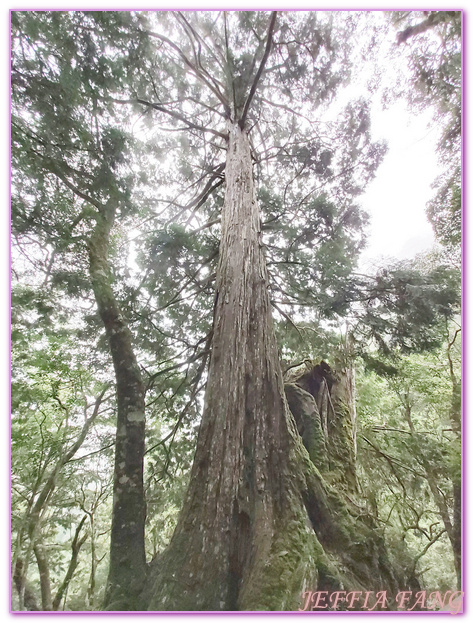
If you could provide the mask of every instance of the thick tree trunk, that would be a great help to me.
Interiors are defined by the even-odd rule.
[[[90,275],[98,309],[106,331],[115,372],[117,404],[117,424],[114,477],[114,490],[109,573],[105,602],[105,607],[110,610],[127,610],[136,608],[136,597],[142,588],[146,573],[146,566],[144,542],[145,510],[143,479],[143,469],[145,438],[145,389],[133,349],[131,333],[122,315],[111,286],[112,280],[108,257],[110,234],[114,219],[114,209],[107,205],[98,216],[96,226],[89,242]]]
[[[321,417],[315,398],[312,394],[297,384],[287,383],[285,386],[285,392],[289,407],[294,418],[303,443],[309,454],[310,459],[317,468],[322,474],[326,474],[329,468],[327,444],[327,438],[322,424]]]
[[[356,420],[354,370],[346,361],[347,355],[342,352],[339,358],[337,370],[332,370],[328,364],[323,361],[301,375],[296,373],[291,376],[290,383],[286,385],[286,393],[291,411],[294,416],[304,444],[308,451],[312,461],[320,471],[328,476],[331,483],[355,495],[358,491],[358,484],[356,472]],[[313,397],[315,405],[294,388],[293,383]]]
[[[254,185],[248,136],[237,124],[230,128],[226,170],[226,191],[222,219],[222,235],[218,273],[212,351],[203,417],[188,491],[179,522],[167,551],[156,563],[154,572],[144,597],[148,609],[162,610],[202,610],[297,609],[302,587],[316,581],[316,570],[314,560],[317,540],[309,525],[301,497],[289,465],[295,433],[285,400],[268,292],[268,278],[261,237],[260,218]],[[284,575],[279,575],[283,559],[288,561]]]
[[[304,590],[339,590],[346,586],[351,590],[390,590],[394,594],[398,587],[407,585],[407,579],[395,575],[376,527],[360,515],[359,508],[351,512],[338,494],[327,486],[305,449],[286,401],[270,307],[267,271],[261,238],[260,219],[254,186],[248,136],[237,124],[230,128],[226,168],[226,191],[222,217],[222,235],[218,270],[212,350],[203,416],[188,490],[179,521],[168,548],[153,561],[140,608],[155,610],[296,610],[302,605]],[[323,448],[319,426],[319,451]],[[313,403],[314,412],[316,407],[313,397],[304,392]]]

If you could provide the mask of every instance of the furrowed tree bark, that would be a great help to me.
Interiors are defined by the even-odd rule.
[[[317,540],[310,524],[291,464],[298,435],[285,400],[268,290],[268,278],[261,237],[260,216],[255,193],[248,135],[236,124],[230,127],[226,169],[226,190],[222,218],[222,233],[218,271],[212,350],[204,410],[189,487],[177,527],[167,550],[155,561],[150,579],[143,595],[143,606],[151,610],[273,610],[298,609],[302,588],[316,581]]]
[[[96,225],[88,244],[89,252],[90,276],[98,309],[105,328],[115,371],[117,407],[117,425],[115,455],[113,508],[110,553],[110,566],[104,607],[109,610],[136,610],[136,597],[142,588],[146,573],[145,548],[144,544],[145,506],[143,479],[143,467],[145,443],[145,389],[132,345],[132,335],[123,317],[112,288],[112,279],[108,256],[111,229],[114,222],[115,210],[113,204],[108,204],[97,214]]]
[[[305,590],[386,590],[395,596],[400,587],[419,586],[389,560],[384,541],[373,519],[360,512],[360,506],[345,503],[346,491],[356,489],[349,479],[336,479],[340,492],[326,483],[317,467],[331,462],[330,447],[324,445],[322,426],[315,427],[312,460],[304,445],[286,401],[270,307],[267,270],[261,237],[260,216],[256,198],[247,130],[230,122],[226,167],[226,189],[222,217],[222,234],[217,274],[212,349],[203,414],[189,486],[176,529],[167,549],[152,562],[140,603],[140,609],[180,611],[297,610],[303,605]],[[341,410],[334,407],[334,416],[347,424],[347,433],[340,437],[344,445],[337,459],[354,454],[353,415],[348,409]],[[339,398],[347,401],[351,383],[339,380]],[[303,400],[311,402],[311,414],[318,413],[314,396],[301,389]],[[326,453],[318,463],[317,452]]]

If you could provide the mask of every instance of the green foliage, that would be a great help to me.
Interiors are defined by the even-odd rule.
[[[408,45],[413,88],[408,92],[412,105],[420,111],[431,105],[435,112],[434,122],[442,131],[437,148],[443,171],[436,181],[434,187],[437,191],[433,199],[429,202],[427,213],[437,238],[440,243],[452,249],[459,249],[461,238],[461,132],[462,128],[461,103],[461,82],[462,78],[461,55],[461,39],[462,17],[460,11],[429,11],[427,16],[414,12],[400,12],[398,22],[405,30],[398,34],[408,36],[405,40]]]
[[[427,548],[416,566],[425,587],[450,587],[455,586],[452,547],[446,534],[441,535],[445,511],[453,522],[453,485],[459,482],[460,459],[460,444],[455,420],[452,416],[452,400],[454,387],[450,373],[450,360],[457,375],[459,370],[459,360],[453,359],[445,344],[441,348],[428,354],[403,356],[396,361],[396,369],[386,374],[383,363],[383,377],[365,367],[358,368],[357,407],[359,422],[359,463],[362,487],[372,513],[376,515],[385,527],[385,531],[395,550],[395,542],[401,538],[417,556],[436,537],[432,545]]]
[[[78,438],[86,417],[91,416],[91,397],[99,393],[102,385],[84,351],[71,333],[63,328],[59,330],[57,308],[48,305],[48,322],[44,324],[38,311],[43,308],[46,295],[38,296],[36,290],[20,288],[13,291],[16,314],[12,319],[12,417],[11,421],[12,483],[12,535],[13,555],[28,559],[32,546],[31,522],[36,520],[33,511],[53,477],[54,484],[43,504],[38,507],[37,523],[33,532],[47,553],[53,591],[57,590],[64,577],[69,562],[71,542],[85,506],[90,510],[90,499],[102,489],[94,510],[96,530],[102,535],[95,544],[96,556],[103,557],[107,545],[105,536],[108,527],[111,462],[110,446],[113,430],[109,419],[104,413],[80,449],[81,456],[92,455],[87,462],[76,456],[54,476],[56,468]],[[90,555],[90,542],[87,542],[82,555],[88,560]],[[100,461],[94,460],[100,451]]]
[[[453,249],[459,249],[461,244],[462,220],[461,201],[462,203],[461,180],[461,174],[460,167],[457,166],[448,170],[436,180],[435,185],[438,191],[434,198],[429,202],[427,209],[428,217],[434,229],[437,239],[444,245]]]
[[[363,343],[373,339],[384,356],[398,352],[420,352],[437,348],[443,342],[445,322],[452,318],[459,311],[460,299],[459,274],[457,270],[441,264],[425,267],[418,267],[415,262],[402,264],[381,270],[372,281],[368,280],[366,289],[361,301],[361,310],[357,313],[358,324],[354,335]]]

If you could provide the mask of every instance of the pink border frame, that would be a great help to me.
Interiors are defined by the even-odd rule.
[[[466,21],[465,10],[452,8],[444,10],[458,10],[461,14],[461,50],[462,90],[461,95],[462,117],[461,121],[462,137],[461,160],[461,219],[462,223],[461,242],[461,323],[462,328],[461,343],[461,431],[462,435],[461,454],[461,493],[462,511],[461,536],[462,558],[461,562],[462,580],[462,592],[466,586],[466,540],[465,533],[466,497],[465,493],[466,459],[465,447],[466,435],[465,415],[467,406],[466,377],[467,362],[466,347],[466,339],[468,335],[466,320],[467,311],[466,306],[465,278],[467,253],[466,236],[466,168],[467,164],[466,151],[466,99],[465,95],[466,47],[465,25]],[[266,616],[337,615],[341,616],[394,615],[410,615],[453,616],[447,611],[334,611],[328,610],[306,611],[141,611],[60,611],[56,612],[42,611],[19,611],[11,610],[11,514],[10,521],[8,571],[9,585],[9,614],[16,616],[126,616],[144,615],[185,616],[242,616],[253,615]],[[72,10],[112,12],[119,9],[102,8],[42,8],[34,7],[9,9],[8,32],[9,52],[8,58],[11,66],[11,12],[16,11],[74,11]],[[278,6],[277,10],[341,12],[356,11],[377,11],[426,10],[426,7],[418,8],[369,8],[365,9],[353,8],[318,8],[285,9]],[[252,10],[269,12],[272,8],[234,8],[228,7],[214,8],[185,8],[181,9],[162,7],[158,8],[124,9],[119,10],[150,11],[182,10],[187,12],[200,10],[213,11],[226,10],[245,11]],[[9,321],[9,372],[11,369],[11,315]],[[9,123],[9,163],[11,163],[11,123]],[[9,205],[11,201],[11,168],[9,164]],[[460,615],[467,614],[464,595]],[[8,224],[9,237],[11,241],[11,213],[9,213]],[[11,480],[9,475],[9,508],[11,508]],[[11,116],[11,91],[8,83],[9,101],[9,110]],[[11,311],[11,286],[8,293],[8,304]],[[11,275],[11,250],[9,246],[9,274]],[[11,393],[8,395],[9,413],[11,413]],[[9,467],[11,467],[11,446],[9,442]],[[11,419],[9,418],[9,439],[11,439]]]

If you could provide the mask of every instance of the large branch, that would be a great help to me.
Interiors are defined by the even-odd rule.
[[[270,52],[272,41],[272,34],[274,29],[277,13],[277,11],[273,11],[272,13],[268,30],[266,45],[262,60],[256,74],[243,110],[242,116],[239,122],[240,127],[243,129],[251,102],[254,96],[260,78],[268,58]]]
[[[230,109],[229,105],[225,97],[215,85],[211,83],[187,57],[181,49],[176,44],[166,37],[152,31],[146,30],[145,32],[148,36],[156,38],[165,43],[177,52],[186,65],[196,76],[200,80],[212,91],[223,105],[226,113],[229,115]]]
[[[163,106],[157,103],[152,102],[139,98],[128,100],[112,99],[113,102],[123,104],[134,104],[138,103],[159,111],[172,117],[173,118],[182,122],[186,125],[188,129],[193,129],[204,132],[210,133],[226,140],[228,135],[218,131],[195,123],[191,121],[181,114]]]
[[[451,14],[456,12],[444,11],[432,11],[425,20],[415,25],[407,27],[406,29],[397,33],[397,44],[405,43],[411,37],[421,34],[433,28],[439,24],[446,22],[451,16]]]
[[[222,63],[220,59],[216,56],[211,48],[192,26],[188,20],[185,17],[182,12],[176,12],[176,19],[180,19],[184,23],[184,28],[193,48],[196,63],[200,69],[216,87],[219,91],[219,87],[225,89],[224,85],[208,72],[202,65],[201,56],[202,44],[219,65],[222,70],[225,71],[225,67]],[[192,38],[193,36],[198,46],[198,51],[196,51]]]

